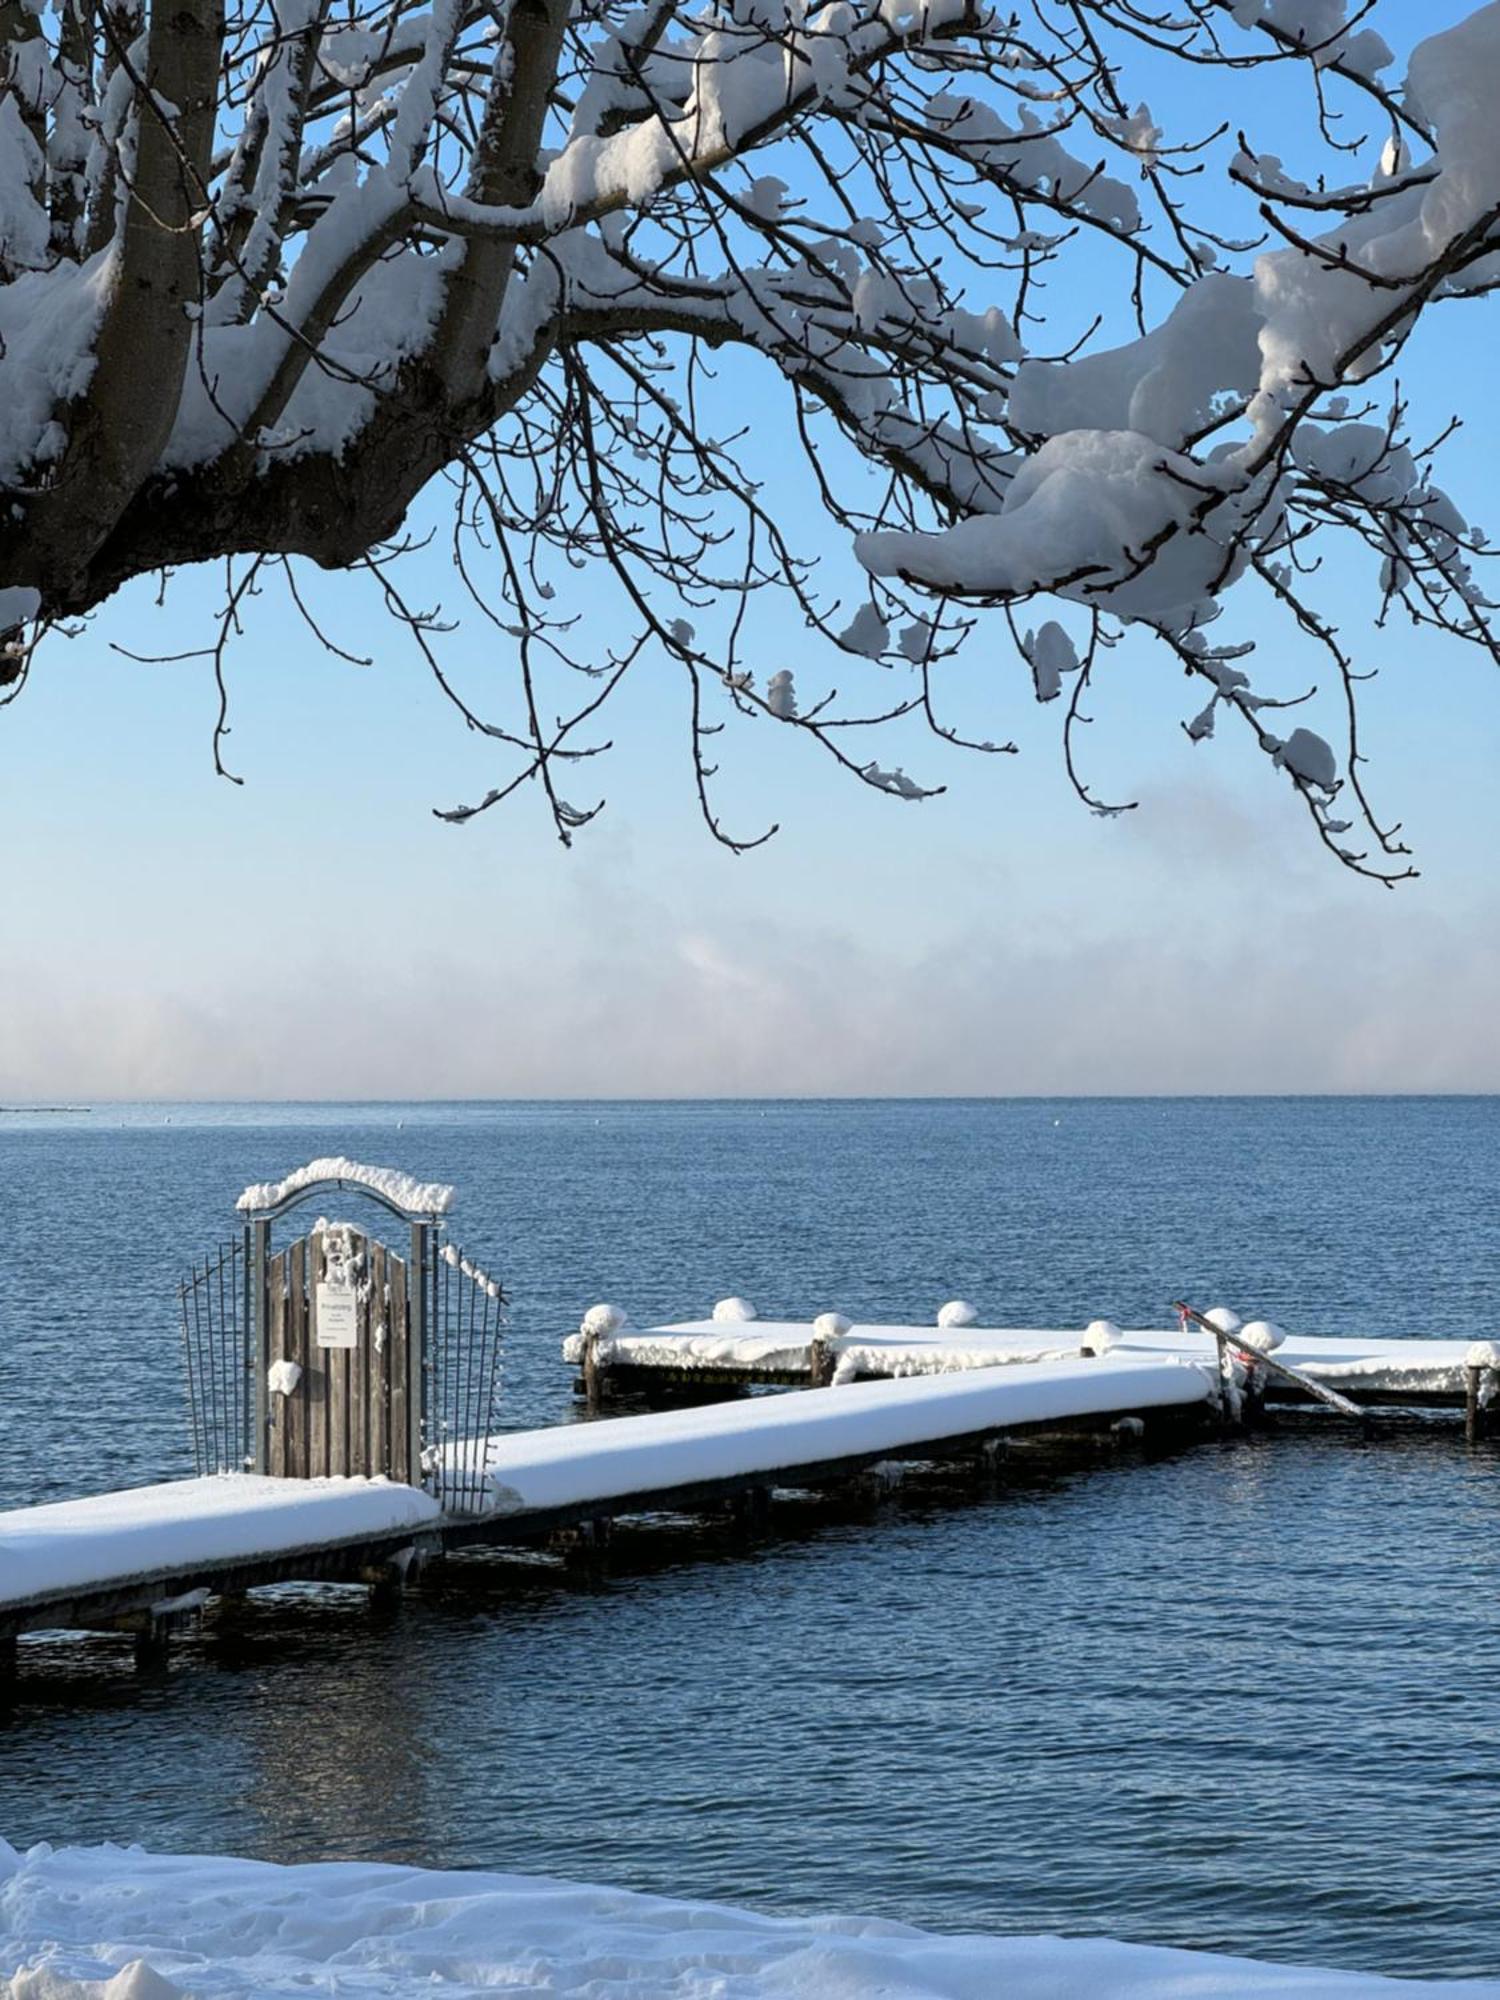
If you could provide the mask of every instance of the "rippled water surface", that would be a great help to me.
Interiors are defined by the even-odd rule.
[[[1469,1452],[1446,1422],[1384,1430],[1371,1441],[1309,1419],[1273,1438],[1040,1473],[978,1497],[919,1487],[897,1501],[782,1510],[767,1541],[745,1549],[714,1529],[627,1536],[605,1575],[488,1561],[379,1615],[356,1592],[261,1598],[244,1624],[181,1645],[165,1678],[135,1677],[117,1641],[45,1642],[0,1728],[0,1831],[15,1842],[109,1838],[293,1859],[359,1856],[535,1870],[782,1908],[852,1908],[947,1927],[1088,1932],[1399,1971],[1500,1973],[1500,1931],[1490,1890],[1500,1819],[1500,1446]],[[732,1290],[771,1313],[927,1318],[946,1297],[967,1296],[995,1323],[1164,1322],[1173,1295],[1261,1310],[1302,1331],[1476,1336],[1495,1332],[1500,1102],[1258,1101],[807,1105],[158,1107],[0,1120],[0,1505],[114,1486],[187,1470],[173,1283],[192,1255],[229,1234],[235,1192],[317,1154],[345,1152],[458,1183],[455,1235],[514,1292],[505,1414],[519,1425],[573,1414],[558,1338],[594,1298],[617,1298],[637,1321],[700,1312]]]

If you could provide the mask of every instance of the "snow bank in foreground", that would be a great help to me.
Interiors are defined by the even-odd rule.
[[[175,1993],[257,2000],[338,1992],[341,2000],[420,1994],[443,2000],[515,1989],[596,2000],[893,2000],[1207,2000],[1329,1995],[1342,2000],[1438,2000],[1438,1996],[1500,1996],[1497,1980],[1388,1980],[1360,1972],[1328,1972],[1106,1941],[940,1935],[865,1917],[772,1918],[744,1910],[522,1876],[367,1866],[349,1861],[281,1869],[268,1863],[143,1853],[139,1848],[35,1848],[23,1856],[0,1841],[0,2000],[174,2000]]]
[[[270,2000],[338,1993],[340,2000],[389,2000],[398,1995],[481,2000],[514,1989],[598,2000],[993,2000],[1232,2000],[1281,1995],[1284,2000],[1437,2000],[1437,1996],[1500,1996],[1500,1981],[1400,1981],[1107,1941],[933,1934],[885,1921],[834,1916],[778,1919],[734,1908],[521,1876],[342,1863],[285,1867],[233,1859],[153,1856],[136,1849],[36,1847],[23,1856],[0,1841],[0,2000],[175,2000],[176,1994]]]

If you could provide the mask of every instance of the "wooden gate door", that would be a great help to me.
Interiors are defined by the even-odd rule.
[[[329,1475],[383,1475],[402,1483],[421,1484],[421,1467],[413,1464],[413,1397],[421,1392],[413,1370],[412,1310],[407,1260],[347,1224],[323,1224],[267,1260],[268,1402],[267,1470],[278,1477],[311,1478]]]

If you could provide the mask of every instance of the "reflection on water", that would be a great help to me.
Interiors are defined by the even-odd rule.
[[[48,1644],[0,1733],[0,1830],[14,1841],[110,1838],[294,1859],[355,1856],[539,1870],[780,1907],[861,1909],[944,1926],[1089,1932],[1411,1972],[1496,1972],[1500,1957],[1486,1881],[1500,1823],[1500,1450],[1468,1452],[1437,1423],[1370,1442],[1311,1418],[1273,1438],[1051,1472],[967,1497],[912,1486],[893,1502],[782,1509],[760,1544],[688,1527],[621,1536],[605,1574],[487,1558],[449,1566],[395,1613],[373,1612],[361,1592],[276,1593],[180,1647],[165,1678],[134,1678],[124,1641]],[[1497,1259],[1484,1223],[1496,1156],[1493,1106],[1144,1106],[691,1107],[401,1112],[282,1129],[259,1123],[0,1133],[0,1197],[70,1225],[71,1278],[6,1242],[1,1310],[5,1500],[181,1469],[169,1278],[215,1231],[237,1186],[320,1151],[353,1151],[460,1182],[467,1242],[517,1290],[508,1414],[551,1421],[569,1409],[554,1336],[594,1296],[621,1296],[640,1319],[740,1291],[771,1309],[921,1312],[959,1291],[1011,1320],[1146,1317],[1179,1283],[1315,1330],[1470,1331]],[[1408,1177],[1404,1207],[1386,1199],[1395,1158]]]

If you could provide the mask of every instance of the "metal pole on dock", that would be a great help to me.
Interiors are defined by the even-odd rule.
[[[1306,1396],[1367,1427],[1371,1423],[1370,1413],[1345,1396],[1299,1369],[1277,1359],[1274,1354],[1256,1349],[1241,1349],[1232,1335],[1225,1335],[1208,1316],[1182,1301],[1173,1301],[1173,1308],[1185,1322],[1191,1322],[1214,1335],[1219,1350],[1221,1375],[1226,1398],[1233,1396],[1233,1377],[1224,1373],[1226,1357],[1242,1351],[1249,1365],[1291,1382]]]

